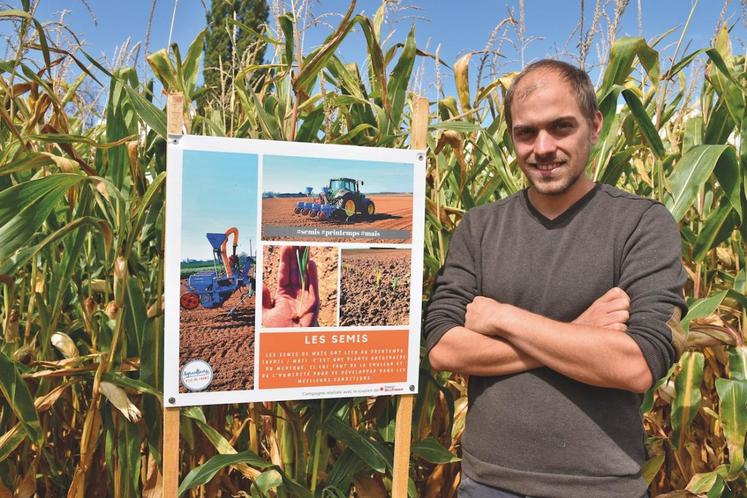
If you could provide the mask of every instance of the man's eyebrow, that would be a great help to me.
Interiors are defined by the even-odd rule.
[[[569,116],[562,116],[557,118],[552,121],[553,124],[565,121],[571,121],[576,122],[577,118],[576,117],[572,115],[567,115]]]
[[[528,131],[536,129],[539,126],[543,126],[547,123],[540,123],[537,124],[533,123],[529,124],[521,123],[515,123],[512,128],[513,131]],[[566,115],[555,118],[546,124],[555,125],[559,123],[570,121],[574,122],[574,123],[578,121],[576,116],[572,115]]]

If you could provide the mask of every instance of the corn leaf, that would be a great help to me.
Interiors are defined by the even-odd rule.
[[[111,233],[111,229],[106,221],[90,217],[81,217],[70,222],[45,238],[37,244],[22,248],[15,253],[10,257],[0,263],[0,274],[13,275],[36,255],[40,253],[43,249],[51,244],[59,241],[80,227],[87,226],[94,229],[100,230],[105,233]]]
[[[741,469],[745,463],[744,449],[747,432],[747,381],[735,379],[716,379],[716,388],[719,398],[719,408],[720,420],[729,451],[729,472],[732,476]]]
[[[137,91],[125,83],[123,83],[123,87],[127,94],[133,107],[140,118],[153,130],[162,138],[167,138],[166,117],[165,112],[157,108]]]
[[[462,112],[465,113],[472,109],[470,97],[469,80],[468,71],[472,53],[467,53],[458,60],[454,65],[454,75],[457,91]]]
[[[0,192],[0,241],[0,261],[3,261],[24,245],[28,244],[36,232],[58,203],[63,194],[71,187],[84,180],[84,176],[72,174],[59,174],[29,181],[11,187]]]
[[[150,54],[146,59],[152,70],[163,86],[166,91],[184,91],[184,89],[176,77],[176,70],[169,56],[168,50],[164,48]]]
[[[724,486],[724,482],[717,472],[713,470],[713,472],[695,474],[686,487],[687,491],[694,494],[703,494],[708,493],[710,498],[710,491],[716,488],[717,492],[714,496],[720,496]]]
[[[747,381],[747,346],[743,345],[739,345],[729,350],[729,370],[730,378],[734,380],[740,380]]]
[[[705,184],[720,161],[735,161],[734,149],[727,145],[700,145],[688,150],[676,165],[668,180],[671,188],[671,196],[667,200],[666,204],[676,221],[681,220],[694,201],[701,186]]]
[[[8,403],[11,409],[18,419],[23,429],[30,439],[36,444],[40,444],[42,440],[43,436],[37,412],[30,392],[26,384],[12,361],[0,351],[0,390]]]
[[[659,79],[659,54],[646,43],[645,38],[629,38],[616,39],[611,48],[609,61],[604,73],[602,84],[597,94],[601,100],[605,98],[614,85],[622,85],[633,69],[633,62],[636,55],[653,83],[657,83]]]
[[[452,453],[442,445],[433,437],[429,437],[423,440],[415,442],[412,446],[412,453],[431,463],[440,464],[452,463],[461,461],[461,459]]]
[[[354,452],[371,468],[378,472],[383,473],[387,465],[387,459],[372,442],[367,439],[364,435],[360,433],[336,416],[329,416],[325,421],[323,425],[324,429],[334,437],[346,443],[350,449]]]
[[[350,18],[355,7],[355,0],[352,0],[347,11],[344,15],[340,24],[334,33],[325,40],[324,44],[313,51],[304,59],[302,68],[299,73],[293,80],[292,85],[297,94],[307,97],[313,85],[322,69],[326,66],[329,59],[354,25],[354,20]]]
[[[680,369],[675,381],[676,396],[672,404],[671,420],[672,430],[672,443],[675,448],[682,447],[689,427],[696,415],[702,399],[700,389],[703,379],[704,355],[700,352],[686,351],[679,361]]]
[[[736,224],[732,212],[732,207],[728,204],[728,199],[724,196],[718,206],[709,213],[704,225],[693,247],[693,259],[698,262],[703,261],[708,252],[717,245],[728,237]]]
[[[632,115],[636,121],[641,131],[641,133],[645,141],[659,160],[663,160],[665,153],[664,146],[656,129],[639,98],[630,90],[627,89],[622,91],[622,94],[631,111]]]
[[[416,53],[414,26],[409,33],[402,53],[393,71],[387,86],[387,91],[391,104],[391,120],[387,129],[387,133],[393,134],[400,125],[405,104],[408,85],[413,70]]]
[[[723,301],[729,291],[722,291],[705,298],[698,299],[689,305],[689,310],[686,316],[681,320],[681,324],[686,331],[692,319],[704,318],[714,313],[718,307]]]
[[[335,462],[331,470],[327,481],[328,485],[340,489],[349,489],[351,483],[356,475],[368,468],[366,464],[350,448],[346,448]]]
[[[187,100],[192,100],[199,74],[200,64],[203,54],[204,44],[204,40],[207,34],[207,29],[204,29],[198,34],[190,45],[182,66],[183,72],[183,87]]]
[[[231,454],[220,454],[212,457],[202,465],[192,469],[182,481],[179,486],[178,495],[181,496],[188,490],[194,487],[207,483],[223,468],[241,463],[264,469],[272,466],[250,450],[246,450],[239,453]]]

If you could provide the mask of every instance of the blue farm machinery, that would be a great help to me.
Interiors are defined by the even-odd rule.
[[[201,305],[205,308],[214,308],[222,306],[227,299],[236,291],[241,288],[246,288],[246,292],[241,296],[240,305],[246,297],[251,296],[255,287],[254,278],[249,275],[252,265],[251,257],[245,260],[242,269],[242,263],[236,253],[239,235],[238,229],[231,227],[224,233],[207,233],[206,236],[213,249],[213,271],[201,271],[189,276],[186,286],[186,291],[180,296],[180,303],[182,307],[189,310],[194,309]],[[232,253],[230,257],[227,252],[227,244],[231,236],[233,237]]]
[[[323,220],[330,220],[345,221],[356,215],[371,217],[375,214],[375,206],[373,201],[367,198],[360,189],[364,182],[351,178],[333,178],[313,202],[298,202],[293,213]],[[307,188],[307,194],[310,198],[311,188]]]

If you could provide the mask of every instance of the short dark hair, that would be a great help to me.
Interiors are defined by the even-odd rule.
[[[543,59],[526,66],[514,79],[504,99],[504,114],[510,135],[512,126],[511,106],[516,96],[516,91],[523,79],[530,74],[538,71],[552,73],[557,75],[569,84],[576,96],[580,109],[590,123],[599,109],[593,84],[585,71],[565,62],[551,59]]]

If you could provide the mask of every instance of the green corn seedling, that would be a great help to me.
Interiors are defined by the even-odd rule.
[[[306,246],[302,248],[296,246],[295,253],[299,273],[299,277],[301,284],[301,294],[297,302],[297,307],[296,316],[299,321],[301,318],[302,312],[305,299],[308,292],[308,269],[309,247]]]

